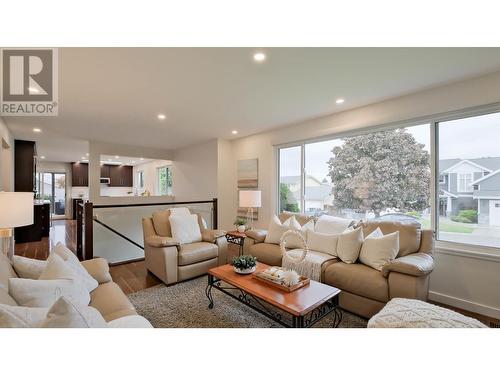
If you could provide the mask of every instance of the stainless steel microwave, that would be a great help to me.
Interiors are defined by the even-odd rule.
[[[100,183],[103,184],[110,184],[110,178],[102,178],[101,176],[100,181]]]

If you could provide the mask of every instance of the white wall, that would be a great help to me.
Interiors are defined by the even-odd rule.
[[[277,204],[276,183],[276,154],[274,145],[328,136],[368,127],[396,122],[483,105],[500,102],[500,72],[439,87],[351,110],[283,127],[275,130],[239,139],[232,142],[231,148],[224,148],[224,158],[234,160],[259,158],[259,188],[262,192],[262,207],[259,211],[259,219],[255,226],[266,228],[269,220],[276,211]],[[489,260],[453,255],[439,252],[436,256],[437,266],[431,277],[430,296],[436,300],[440,299],[445,303],[481,313],[500,318],[500,293],[498,293],[500,276],[500,263]],[[235,213],[237,208],[237,197],[228,189],[219,189],[219,201],[224,202],[223,222],[227,225],[229,217]],[[229,163],[232,172],[225,172],[225,178],[229,178],[232,184],[236,182],[236,163]]]
[[[2,118],[0,118],[0,191],[14,191],[14,140],[10,131],[5,124]]]
[[[218,141],[214,139],[209,141],[194,145],[175,150],[173,157],[172,173],[173,185],[173,194],[176,201],[191,200],[208,200],[217,197],[218,191],[218,171]]]

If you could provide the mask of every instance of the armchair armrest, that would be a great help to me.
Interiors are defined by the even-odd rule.
[[[255,243],[263,243],[267,235],[267,230],[261,229],[251,229],[251,230],[244,231],[246,235],[251,238],[255,241]]]
[[[106,283],[112,281],[112,278],[109,271],[109,266],[107,260],[103,258],[93,258],[95,259],[86,260],[81,262],[82,265],[93,278],[100,284]]]
[[[153,247],[160,248],[179,245],[178,241],[171,237],[162,237],[157,235],[153,235],[146,238],[146,244],[149,246]]]
[[[388,277],[390,272],[397,272],[418,277],[427,275],[433,271],[434,267],[434,262],[433,258],[429,255],[424,253],[416,253],[398,258],[382,267],[382,273],[384,277]]]
[[[222,230],[219,230],[216,229],[212,230],[203,230],[202,233],[202,241],[206,242],[215,243],[218,238],[223,237],[225,236],[226,232]]]

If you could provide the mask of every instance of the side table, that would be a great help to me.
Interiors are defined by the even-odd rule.
[[[234,244],[239,246],[239,256],[243,255],[244,242],[246,237],[247,237],[245,233],[241,233],[237,231],[228,231],[226,234],[226,239],[228,243]]]

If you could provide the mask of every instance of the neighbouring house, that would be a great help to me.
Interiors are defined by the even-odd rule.
[[[310,175],[305,175],[305,195],[304,199],[305,207],[305,212],[309,214],[319,213],[324,211],[331,207],[333,203],[332,185],[324,180],[322,181],[315,177]],[[300,176],[282,176],[280,182],[288,185],[288,186],[296,202],[300,202],[301,198],[301,186],[300,184],[301,180]]]
[[[478,223],[487,225],[500,226],[500,157],[484,157],[486,158],[464,159],[444,159],[439,161],[439,169],[440,173],[439,184],[439,213],[443,216],[453,216],[458,214],[462,210],[476,210],[478,213]]]

